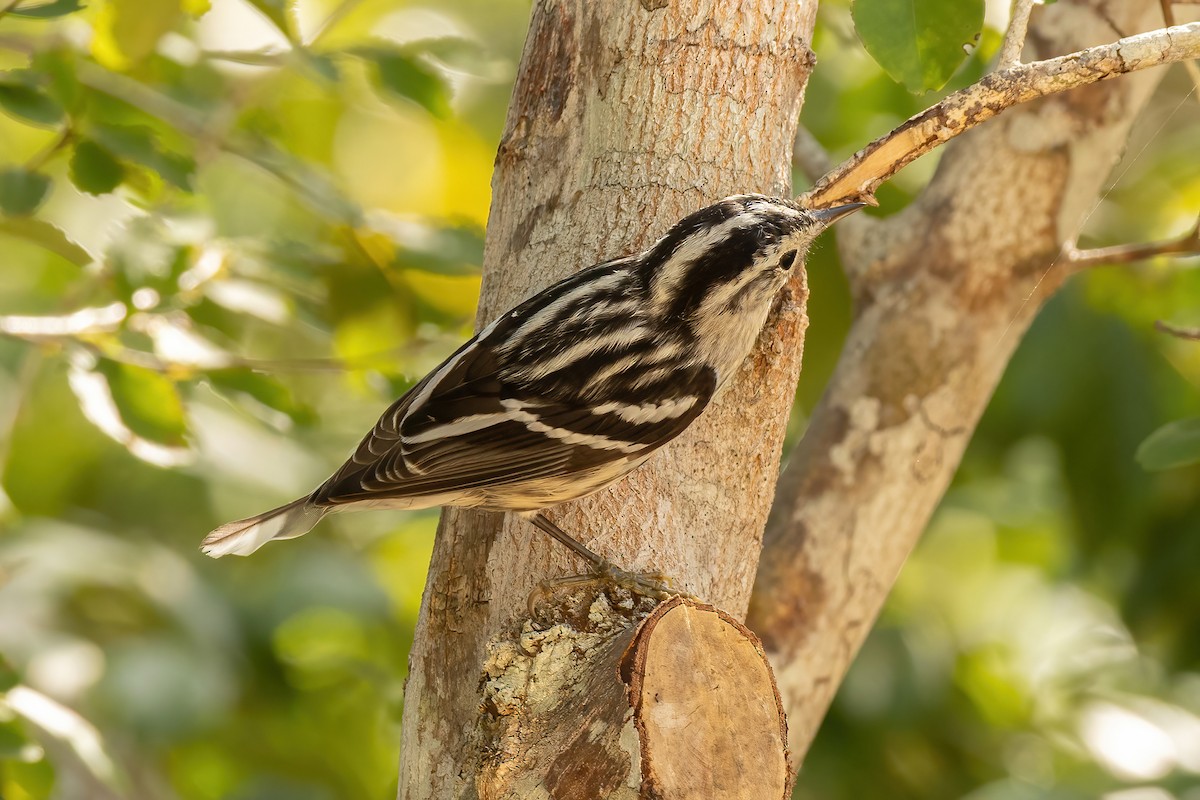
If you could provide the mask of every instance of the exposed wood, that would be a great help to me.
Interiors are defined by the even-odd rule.
[[[642,794],[660,800],[690,800],[694,798],[725,798],[729,800],[786,800],[791,794],[792,774],[788,763],[786,725],[781,701],[761,643],[746,627],[719,609],[676,598],[660,606],[642,625],[621,667],[628,685],[641,747]]]

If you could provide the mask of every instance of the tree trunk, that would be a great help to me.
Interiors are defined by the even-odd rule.
[[[1160,68],[1053,96],[1014,110],[949,144],[932,183],[904,213],[856,226],[840,239],[856,305],[856,316],[837,369],[781,479],[747,623],[762,638],[776,672],[788,716],[792,753],[802,759],[849,665],[869,631],[899,571],[954,474],[967,443],[1018,342],[1043,303],[1065,279],[1068,264],[1055,262],[1062,245],[1073,240],[1097,204],[1100,190],[1123,149],[1129,129],[1163,74]],[[1151,0],[1059,2],[1041,9],[1029,41],[1040,59],[1162,26],[1159,4]]]
[[[536,3],[495,170],[479,322],[480,326],[533,292],[573,271],[645,246],[682,216],[727,194],[751,191],[788,195],[791,148],[803,90],[812,65],[810,42],[815,2],[698,0],[671,4],[658,0],[620,5],[563,0]],[[781,297],[768,332],[730,386],[694,426],[627,479],[593,497],[555,510],[551,515],[567,530],[626,569],[661,570],[681,588],[740,618],[748,603],[801,357],[806,290],[802,275]],[[485,702],[481,676],[521,634],[530,594],[546,578],[579,573],[584,566],[525,522],[480,512],[447,511],[439,528],[412,652],[404,712],[399,793],[405,798],[504,796],[487,764],[502,711],[492,693]],[[615,652],[612,643],[594,649],[601,661]],[[746,435],[745,420],[754,420],[754,435]]]

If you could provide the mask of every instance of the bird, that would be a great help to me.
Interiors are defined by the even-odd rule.
[[[748,356],[789,273],[804,261],[812,241],[829,225],[866,205],[858,202],[813,211],[787,199],[747,193],[724,198],[681,219],[648,249],[586,268],[540,291],[485,326],[387,409],[344,464],[311,494],[269,511],[217,527],[201,542],[208,556],[249,555],[268,541],[294,538],[307,532],[327,513],[351,509],[416,509],[448,505],[517,513],[572,550],[600,574],[625,574],[547,518],[543,510],[593,493],[625,476],[693,423]]]

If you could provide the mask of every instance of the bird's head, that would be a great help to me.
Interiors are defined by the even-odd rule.
[[[861,202],[814,210],[806,209],[789,200],[751,194],[727,197],[682,219],[644,255],[655,309],[668,317],[686,320],[709,314],[748,312],[762,308],[762,316],[792,270],[802,264],[815,237],[835,221],[865,206]]]

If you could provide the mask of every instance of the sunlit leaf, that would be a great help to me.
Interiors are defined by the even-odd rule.
[[[355,225],[360,221],[362,210],[347,198],[326,173],[312,164],[292,154],[276,148],[264,140],[246,148],[241,154],[294,189],[309,206],[334,222],[339,222]]]
[[[77,52],[67,45],[48,46],[35,53],[30,63],[30,71],[43,76],[45,91],[68,111],[74,111],[79,107],[83,94],[78,75],[79,65]]]
[[[974,44],[983,27],[984,0],[855,0],[851,10],[856,30],[866,50],[891,77],[914,93],[942,88],[966,57],[966,46]]]
[[[0,211],[11,216],[26,216],[33,213],[46,200],[52,182],[48,176],[20,168],[10,168],[0,171]]]
[[[1143,468],[1150,470],[1165,470],[1200,463],[1200,416],[1171,422],[1155,431],[1141,443],[1136,452],[1136,458]]]
[[[50,0],[52,1],[40,4],[22,3],[8,11],[11,15],[24,17],[45,19],[63,16],[86,8],[77,0]]]
[[[76,711],[48,696],[25,685],[18,685],[7,694],[7,706],[36,729],[70,747],[79,764],[96,780],[121,795],[127,787],[128,780],[107,751],[102,738],[95,726]]]
[[[422,40],[419,43],[421,51],[437,58],[437,60],[455,69],[466,71],[470,71],[479,67],[487,55],[485,50],[481,43],[472,39],[455,36],[448,36]]]
[[[36,244],[56,254],[79,267],[85,267],[93,261],[91,255],[83,248],[71,240],[63,231],[52,224],[43,220],[27,217],[0,218],[0,233],[19,238]],[[0,185],[4,182],[0,176]]]
[[[290,388],[276,378],[244,367],[208,370],[204,374],[218,390],[246,395],[268,407],[285,414],[298,424],[310,424],[315,418],[312,409],[297,402]]]
[[[188,249],[172,241],[164,220],[156,217],[140,217],[129,222],[125,235],[119,238],[107,252],[106,260],[113,273],[114,285],[123,299],[130,301],[137,290],[150,287],[161,295],[173,292],[180,274],[188,267]]]
[[[195,170],[195,162],[190,157],[167,150],[161,144],[155,132],[145,126],[127,126],[108,124],[97,124],[91,131],[96,141],[112,154],[145,166],[167,182],[181,189],[190,190],[192,177]]]
[[[106,378],[113,400],[122,419],[134,434],[150,441],[171,446],[184,446],[187,429],[185,410],[175,383],[161,374],[144,368],[103,358],[97,361],[96,371]]]
[[[179,0],[108,0],[101,8],[96,20],[95,31],[92,41],[92,52],[97,61],[110,69],[125,70],[140,62],[153,52],[160,38],[174,27],[182,12]]]
[[[482,231],[473,227],[429,224],[376,212],[368,216],[368,228],[351,232],[357,242],[376,262],[400,268],[413,268],[444,275],[456,276],[477,275],[481,269],[484,243]]]
[[[62,106],[39,87],[37,78],[28,71],[0,72],[0,108],[14,117],[45,126],[52,126],[61,122],[64,115]]]
[[[428,65],[418,56],[405,50],[377,46],[359,49],[354,52],[369,62],[373,68],[372,72],[376,84],[384,93],[414,101],[436,116],[445,117],[450,114],[448,86],[437,69]]]
[[[121,182],[125,174],[124,167],[109,151],[91,140],[84,140],[77,145],[70,161],[70,177],[75,186],[84,192],[98,195],[113,191]]]
[[[397,257],[397,263],[402,266],[453,276],[478,275],[481,269],[483,254],[483,237],[480,231],[468,228],[442,227],[432,229],[427,237],[414,238],[401,242],[401,250]]]
[[[247,0],[250,4],[268,19],[289,39],[293,38],[291,23],[289,17],[288,0]]]

